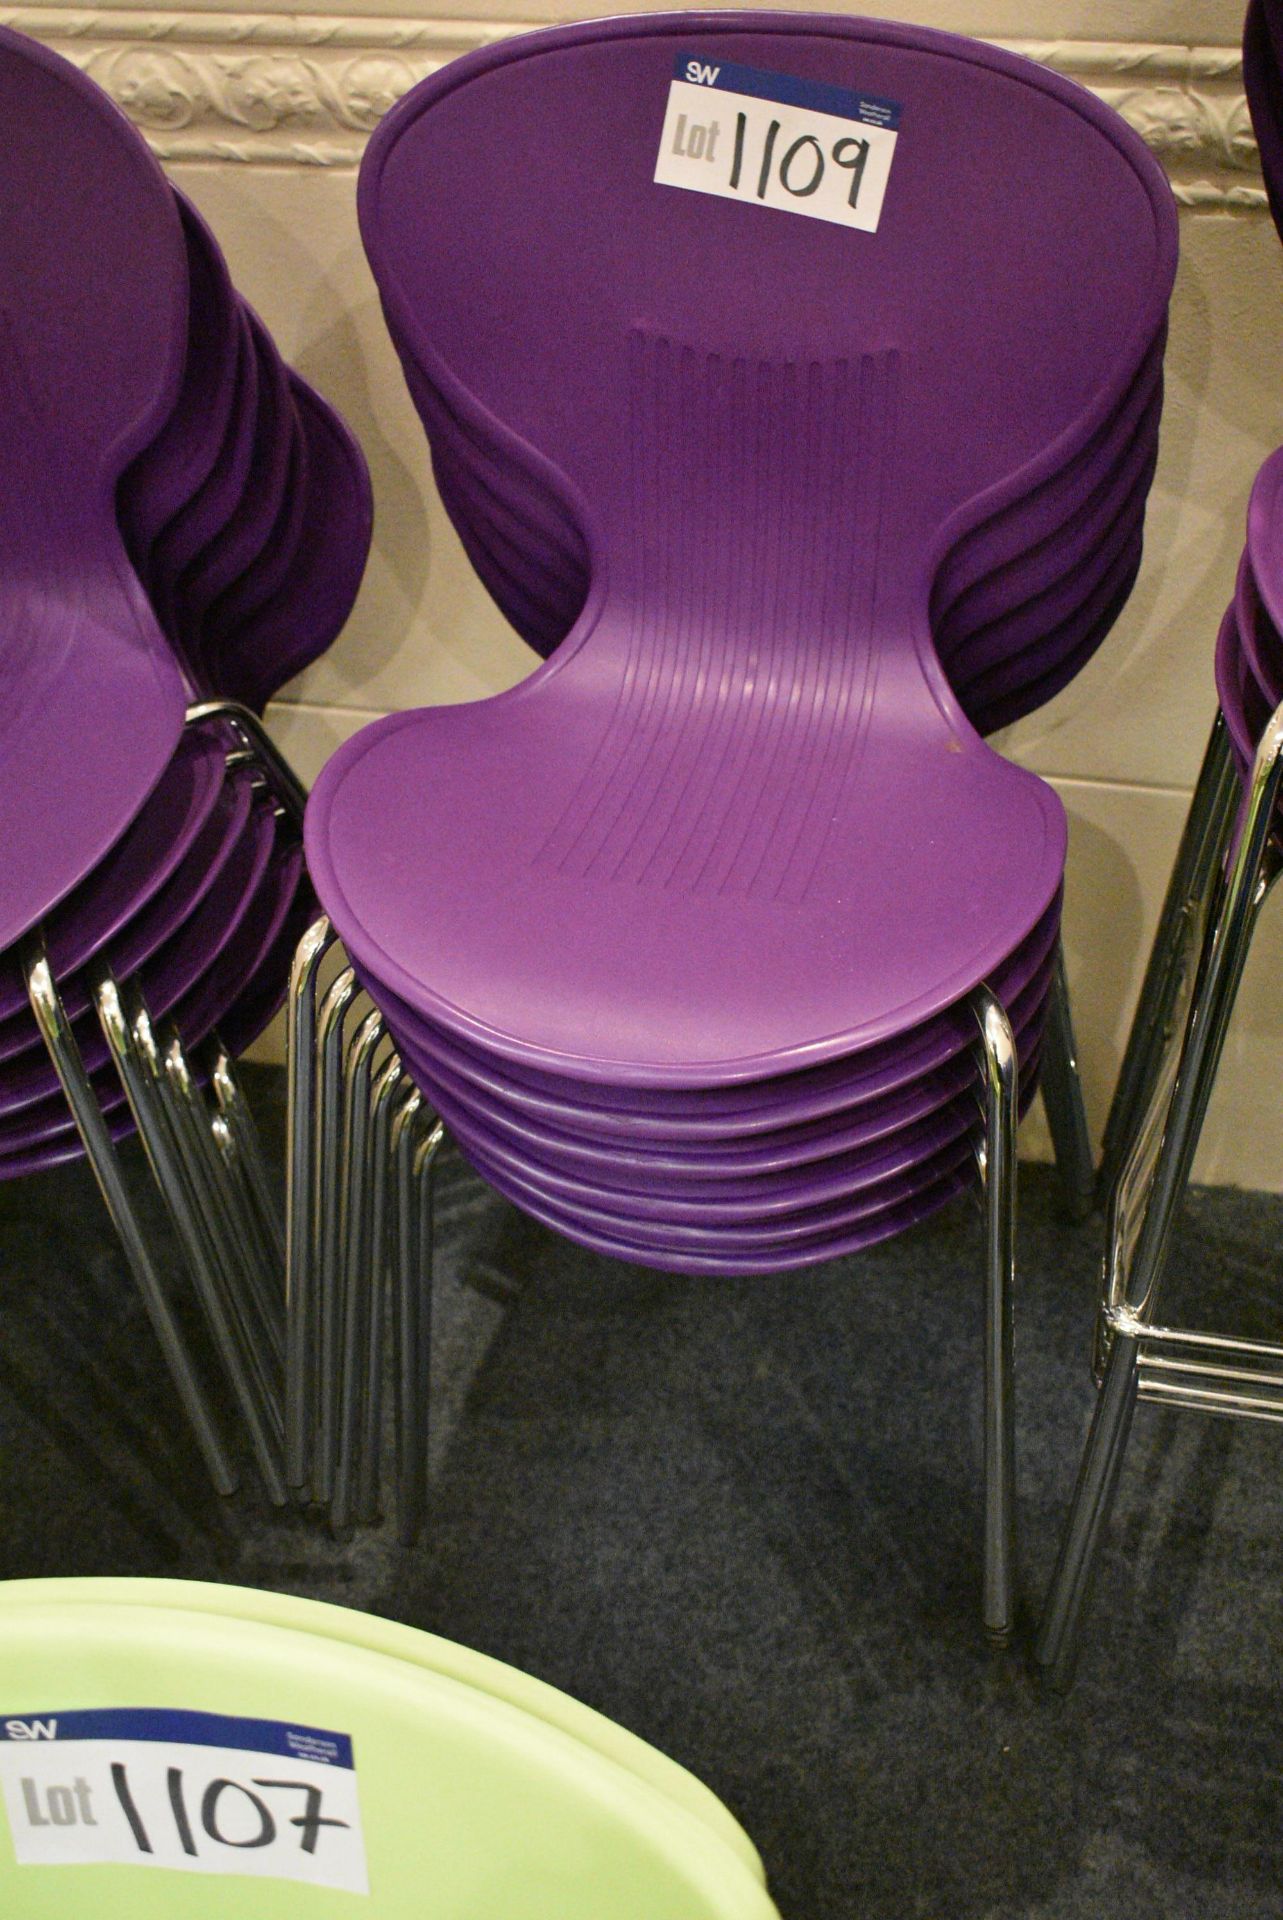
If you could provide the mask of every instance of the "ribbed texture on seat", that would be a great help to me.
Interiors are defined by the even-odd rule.
[[[886,474],[893,452],[900,358],[894,350],[844,360],[753,361],[705,353],[640,328],[630,335],[629,407],[635,537],[615,616],[628,627],[616,707],[587,772],[536,859],[565,874],[699,894],[799,902],[808,894],[843,789],[856,770],[877,683],[877,651],[872,642]]]

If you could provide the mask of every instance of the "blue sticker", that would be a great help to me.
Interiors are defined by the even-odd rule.
[[[901,104],[854,90],[686,52],[676,54],[673,78],[692,84],[812,110],[895,131],[899,129]]]
[[[0,1741],[33,1742],[92,1740],[165,1742],[258,1752],[352,1770],[354,1766],[352,1742],[348,1735],[282,1722],[175,1709],[93,1709],[66,1712],[27,1714],[0,1720]]]

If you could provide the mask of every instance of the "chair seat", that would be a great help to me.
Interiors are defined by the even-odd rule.
[[[1062,807],[1044,783],[994,756],[947,708],[911,648],[852,647],[845,659],[796,647],[786,672],[707,636],[683,658],[677,640],[639,647],[626,619],[605,614],[595,630],[513,692],[482,703],[397,715],[364,731],[327,765],[308,812],[309,861],[350,955],[422,1015],[511,1059],[639,1084],[718,1084],[838,1057],[912,1028],[969,992],[1028,935],[1059,887],[1066,841]]]

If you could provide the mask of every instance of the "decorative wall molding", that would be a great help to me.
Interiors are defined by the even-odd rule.
[[[33,5],[0,9],[0,20],[48,43],[91,74],[141,127],[162,160],[339,168],[357,165],[366,137],[389,107],[418,80],[461,53],[519,30],[521,23],[313,15],[77,9]],[[1134,125],[1167,166],[1177,198],[1187,205],[1246,209],[1264,205],[1237,48],[1083,41],[1009,41],[1001,43],[1087,85]]]

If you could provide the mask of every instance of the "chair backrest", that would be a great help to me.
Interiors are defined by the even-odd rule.
[[[187,263],[178,214],[165,178],[136,130],[97,87],[70,65],[18,33],[0,28],[0,110],[3,213],[0,223],[0,323],[6,403],[0,410],[0,453],[7,464],[37,442],[49,460],[88,461],[108,508],[120,470],[154,436],[178,397],[186,347]]]
[[[0,813],[7,856],[0,871],[0,946],[7,946],[69,891],[122,833],[159,777],[180,734],[184,705],[183,680],[128,560],[114,510],[120,473],[167,419],[180,387],[186,346],[187,258],[173,196],[140,135],[97,87],[70,64],[19,34],[0,28],[0,619]]]
[[[813,621],[835,593],[879,607],[889,632],[926,606],[933,569],[967,529],[1056,470],[1120,406],[1161,325],[1175,265],[1175,219],[1165,179],[1141,142],[1084,90],[1003,52],[918,28],[833,17],[735,13],[590,22],[505,42],[454,63],[405,98],[372,138],[360,186],[363,233],[393,332],[462,426],[545,493],[587,537],[596,581],[622,600],[696,597],[736,625],[772,594]],[[895,137],[876,231],[809,216],[816,169],[855,196],[860,145],[870,173]],[[712,191],[656,182],[697,145]]]

